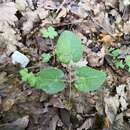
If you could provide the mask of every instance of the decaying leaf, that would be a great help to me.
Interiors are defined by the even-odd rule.
[[[87,54],[87,60],[89,65],[93,67],[99,66],[103,65],[104,61],[104,57],[106,52],[105,53],[105,48],[103,47],[100,49],[102,50],[97,53],[94,52],[90,49],[89,48],[86,50]]]
[[[83,130],[83,129],[87,130],[91,128],[92,128],[94,122],[94,118],[89,118],[88,120],[87,118],[80,128],[76,129],[79,130]]]
[[[1,4],[0,5],[0,24],[1,22],[4,23],[6,22],[9,23],[10,25],[14,25],[14,22],[18,20],[16,16],[15,15],[15,14],[17,10],[14,2],[9,2]]]
[[[113,39],[110,35],[106,34],[100,34],[101,38],[101,42],[102,42],[108,46],[112,45]]]
[[[5,111],[9,111],[12,107],[14,105],[15,101],[14,99],[6,99],[3,103],[3,110]]]
[[[29,120],[29,116],[25,116],[21,118],[20,118],[15,121],[11,123],[2,124],[0,127],[1,130],[23,130],[28,126]]]
[[[5,72],[1,72],[0,75],[0,84],[5,83],[3,82],[7,81],[6,75],[8,74]]]
[[[110,122],[113,123],[115,119],[119,106],[119,101],[118,96],[114,96],[116,97],[107,97],[104,99],[105,103],[105,112]]]
[[[5,49],[6,47],[6,52],[8,55],[16,50],[16,46],[22,47],[23,46],[22,43],[21,43],[17,40],[21,40],[20,39],[19,35],[16,34],[19,33],[12,28],[10,28],[12,27],[7,24],[9,23],[1,22],[0,23],[0,32],[3,32],[1,33],[0,34],[0,39],[1,43],[0,41],[0,47],[4,46]]]
[[[28,34],[32,29],[34,25],[34,23],[36,23],[45,18],[48,16],[48,10],[46,10],[43,8],[39,8],[41,7],[38,8],[34,11],[28,11],[24,13],[23,14],[23,15],[26,20],[23,24],[22,31],[23,29],[23,34]]]

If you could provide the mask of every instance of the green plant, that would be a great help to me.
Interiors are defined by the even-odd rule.
[[[58,40],[56,47],[56,54],[59,61],[65,64],[69,64],[71,62],[77,62],[81,59],[83,52],[83,47],[82,47],[80,39],[72,32],[70,31],[65,31],[63,32],[62,32]]]
[[[43,53],[41,56],[41,57],[43,61],[44,62],[48,62],[50,59],[51,58],[51,54],[49,53]]]
[[[44,38],[48,38],[53,39],[57,36],[58,36],[58,34],[52,26],[49,26],[47,29],[43,28],[40,30],[41,33]]]
[[[72,32],[70,31],[66,31],[62,32],[59,38],[55,48],[55,53],[57,57],[57,58],[62,64],[66,64],[69,73],[67,79],[70,81],[67,81],[62,70],[57,68],[52,67],[40,70],[37,74],[29,73],[27,69],[22,69],[20,72],[21,77],[22,75],[22,80],[28,83],[33,87],[35,87],[39,89],[41,89],[50,94],[53,94],[62,91],[65,87],[65,81],[67,84],[68,82],[71,88],[71,84],[72,85],[79,90],[83,92],[93,91],[98,89],[102,85],[106,78],[106,73],[92,68],[87,66],[85,67],[76,68],[72,68],[71,64],[74,62],[78,62],[81,58],[83,53],[83,47],[82,47],[80,39]],[[43,55],[43,59],[47,61],[50,57],[48,55],[44,54]],[[74,77],[75,78],[71,79],[72,78],[71,75],[73,72]]]
[[[113,50],[110,50],[110,55],[113,57],[115,65],[119,70],[119,68],[124,69],[126,65],[128,68],[129,73],[130,71],[130,55],[128,54],[126,54],[124,59],[120,59],[119,57],[121,54],[121,49],[117,49]]]

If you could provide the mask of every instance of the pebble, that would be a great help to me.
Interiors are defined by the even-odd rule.
[[[18,51],[16,51],[11,55],[12,63],[15,64],[19,63],[21,66],[22,67],[26,67],[28,64],[30,60],[29,60],[27,56],[26,56],[20,52]]]

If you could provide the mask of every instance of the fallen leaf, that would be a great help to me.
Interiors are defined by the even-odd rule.
[[[24,35],[30,33],[30,32],[33,28],[35,22],[36,23],[41,22],[39,21],[47,17],[48,15],[48,10],[46,10],[43,8],[39,8],[41,7],[38,8],[34,11],[28,11],[24,13],[23,14],[23,18],[27,20],[24,22],[23,23],[22,28],[20,28],[24,31],[23,32]]]
[[[27,4],[25,0],[17,0],[15,1],[16,3],[16,7],[19,11],[23,11],[27,8],[26,7]]]
[[[20,118],[15,121],[11,123],[8,123],[0,125],[0,129],[3,130],[23,130],[28,126],[29,120],[29,116],[25,116],[21,118]]]
[[[102,50],[97,53],[92,51],[91,49],[87,48],[86,52],[87,54],[87,60],[89,65],[93,67],[99,66],[103,65],[104,61],[104,58],[106,53],[105,52],[105,48],[103,47],[100,49]]]
[[[8,23],[0,22],[0,32],[3,32],[1,33],[0,34],[0,39],[1,43],[0,41],[0,47],[3,47],[4,46],[6,54],[9,55],[16,50],[17,47],[21,47],[24,45],[18,41],[21,39],[19,35],[18,34],[20,33],[15,30],[10,26],[9,25]]]
[[[119,101],[118,96],[113,96],[115,97],[105,97],[104,102],[105,100],[105,112],[107,116],[108,120],[109,118],[110,123],[113,123],[115,119],[117,112],[119,108]]]
[[[9,111],[12,107],[14,105],[15,101],[14,99],[5,99],[7,100],[3,101],[3,110],[5,111]]]
[[[79,130],[83,130],[83,129],[87,130],[92,128],[94,122],[94,118],[90,118],[86,119],[82,125],[78,128],[76,129]]]
[[[0,73],[0,85],[6,81],[7,81],[7,76],[6,78],[7,73],[3,71],[3,72]]]
[[[100,34],[100,38],[101,37],[100,41],[104,43],[105,45],[110,46],[112,45],[113,39],[109,34]]]
[[[66,16],[68,12],[68,9],[64,7],[62,7],[62,8],[58,15],[55,19],[57,23],[59,23],[61,18],[67,17]]]
[[[18,20],[16,16],[15,15],[17,10],[14,2],[8,2],[6,3],[0,4],[0,11],[1,9],[0,14],[0,22],[5,23],[6,22],[10,24],[11,25],[15,25],[14,22]]]
[[[106,116],[104,119],[104,124],[103,128],[109,128],[110,127],[110,123],[108,118]]]

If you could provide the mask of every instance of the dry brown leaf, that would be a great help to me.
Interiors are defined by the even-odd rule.
[[[105,53],[106,55],[105,51],[105,47],[103,47],[100,49],[102,50],[97,53],[93,52],[92,50],[88,48],[86,51],[87,55],[87,60],[89,65],[93,67],[99,66],[103,65],[104,61]]]
[[[99,40],[102,42],[106,45],[109,46],[111,46],[113,42],[113,38],[108,34],[102,34],[104,33],[100,34],[101,39]]]
[[[110,123],[108,118],[106,116],[104,119],[104,123],[103,128],[109,128],[110,127]]]
[[[5,99],[7,100],[3,101],[3,110],[5,111],[9,111],[12,107],[14,105],[15,101],[14,99]]]

